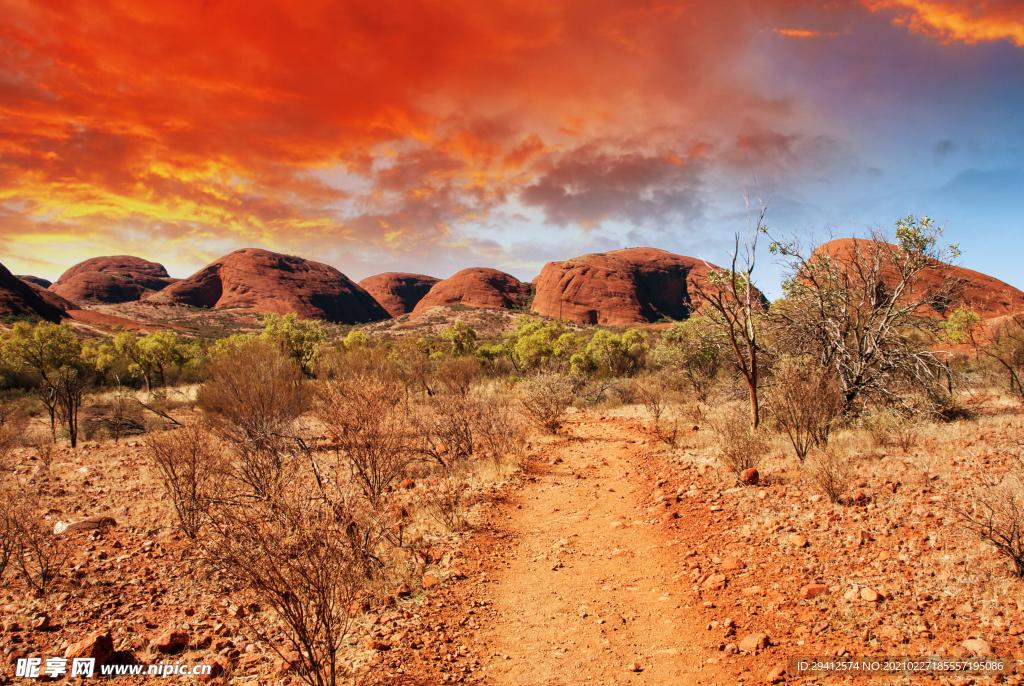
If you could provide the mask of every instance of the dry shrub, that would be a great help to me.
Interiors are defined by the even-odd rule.
[[[962,472],[967,482],[967,489],[959,488],[954,492],[947,493],[946,506],[956,517],[959,528],[968,536],[993,546],[1001,556],[1008,558],[1012,564],[1017,577],[1024,578],[1024,456],[1018,441],[1017,454],[1007,456],[1005,467],[997,469],[990,466],[978,465],[974,468]]]
[[[27,442],[35,451],[39,460],[43,476],[48,479],[53,460],[55,445],[52,435],[48,432],[36,432],[28,436]]]
[[[848,452],[832,448],[824,448],[813,451],[810,458],[803,464],[808,475],[815,484],[832,503],[840,503],[840,498],[849,486],[856,473]]]
[[[886,410],[874,414],[866,418],[863,423],[863,427],[868,431],[873,447],[882,448],[893,446],[900,448],[904,453],[908,453],[916,446],[919,435],[919,429],[913,419],[896,412]]]
[[[573,382],[570,378],[555,374],[537,375],[521,383],[518,388],[518,400],[525,413],[538,424],[554,435],[561,425],[561,417],[574,400]]]
[[[436,485],[429,486],[425,491],[424,502],[429,515],[449,532],[455,532],[463,530],[467,524],[466,514],[467,510],[465,495],[468,488],[467,484],[456,477],[449,477],[444,479],[440,479]]]
[[[677,393],[661,376],[645,376],[633,379],[633,386],[637,397],[645,407],[654,424],[655,431],[660,440],[670,445],[677,445],[680,433],[680,419],[677,408]]]
[[[241,506],[219,506],[212,509],[214,535],[207,549],[209,566],[224,571],[253,598],[272,612],[244,614],[243,619],[259,632],[276,633],[281,642],[268,642],[272,649],[291,663],[301,680],[314,686],[334,686],[347,672],[338,655],[350,627],[349,608],[359,592],[369,583],[363,535],[348,498],[326,498],[315,490],[296,488],[290,487],[267,501],[251,502]]]
[[[4,548],[28,586],[41,594],[46,592],[59,575],[70,554],[69,548],[61,538],[54,534],[52,524],[36,514],[40,504],[26,493],[17,493],[14,500],[4,498],[5,511],[1,514],[4,524]]]
[[[230,446],[237,461],[234,477],[255,497],[267,498],[278,488],[296,450],[295,421],[306,408],[307,396],[303,375],[298,365],[267,341],[251,340],[242,343],[216,356],[209,365],[210,380],[199,389],[197,401],[213,431]]]
[[[159,473],[161,483],[172,504],[182,530],[189,538],[195,538],[204,521],[211,498],[216,494],[226,467],[221,449],[214,439],[198,426],[188,426],[151,437],[147,442],[147,455],[152,465]]]
[[[440,391],[429,397],[426,403],[418,407],[412,418],[414,430],[421,439],[420,452],[446,470],[454,469],[473,453],[474,439],[474,426],[472,414],[477,410],[475,400],[469,395]]]
[[[0,425],[0,486],[2,486],[8,475],[14,472],[15,465],[14,450],[19,444],[17,432],[12,427],[5,425]]]
[[[489,392],[481,392],[477,397],[473,423],[475,438],[481,443],[495,465],[499,467],[506,456],[522,454],[526,443],[526,430],[520,414],[516,410],[507,394],[496,389]]]
[[[803,461],[811,447],[823,448],[827,445],[830,433],[835,429],[843,414],[843,397],[839,383],[810,357],[785,358],[775,367],[773,384],[766,395],[766,407],[777,430],[789,439],[799,460]]]
[[[16,501],[11,493],[7,491],[0,491],[0,577],[1,579],[17,549],[17,530],[15,524],[13,505]]]
[[[435,386],[439,388],[444,392],[455,395],[467,395],[482,375],[482,367],[475,357],[469,356],[462,357],[445,358],[438,364],[434,373]]]
[[[635,404],[638,399],[638,392],[639,388],[635,379],[629,378],[614,381],[610,388],[622,404],[627,405]]]
[[[319,389],[315,412],[317,417],[336,438],[339,454],[345,457],[351,475],[373,507],[380,508],[384,494],[390,490],[394,481],[402,477],[416,452],[408,421],[408,412],[403,400],[403,388],[397,383],[373,377],[354,377],[345,380],[324,382]]]
[[[770,448],[770,439],[762,429],[751,429],[749,417],[744,413],[731,408],[725,408],[708,419],[718,439],[718,454],[720,462],[738,472],[758,466]]]

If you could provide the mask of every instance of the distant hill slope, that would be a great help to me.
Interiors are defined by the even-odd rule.
[[[191,276],[147,297],[148,302],[186,305],[219,309],[247,308],[259,314],[296,312],[303,319],[320,319],[343,324],[357,324],[389,318],[389,314],[369,293],[333,267],[299,257],[280,254],[260,249],[242,249],[222,257]]]

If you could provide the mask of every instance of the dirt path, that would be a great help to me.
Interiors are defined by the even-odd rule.
[[[550,465],[532,476],[511,502],[493,512],[488,527],[495,542],[479,541],[478,570],[468,570],[486,579],[476,597],[488,603],[487,622],[476,634],[486,682],[499,686],[543,684],[703,684],[736,683],[706,659],[712,654],[698,645],[704,627],[685,601],[685,583],[674,555],[679,549],[670,532],[641,518],[647,514],[630,461],[642,447],[636,429],[590,419],[571,423],[571,438],[562,438],[550,446],[545,457]]]

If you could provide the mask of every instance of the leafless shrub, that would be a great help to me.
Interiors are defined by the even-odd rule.
[[[476,403],[472,396],[440,390],[418,407],[412,417],[413,425],[421,440],[420,453],[449,471],[465,460],[473,453],[474,439],[474,428],[473,415],[476,411]]]
[[[339,452],[345,459],[352,477],[360,486],[365,496],[375,508],[381,505],[383,497],[395,480],[403,475],[415,452],[407,416],[407,408],[402,400],[403,390],[399,384],[374,377],[353,377],[347,380],[325,382],[319,389],[315,415],[336,438]]]
[[[307,396],[303,375],[299,366],[268,342],[252,339],[214,357],[209,368],[210,380],[199,389],[197,400],[212,430],[230,446],[237,461],[234,477],[249,488],[253,496],[267,498],[278,488],[295,452],[294,422],[306,408]]]
[[[250,502],[240,506],[221,506],[213,508],[213,537],[207,548],[208,562],[212,568],[223,570],[253,598],[270,609],[270,613],[248,613],[242,618],[255,629],[269,633],[282,626],[283,646],[271,641],[270,646],[284,659],[289,661],[301,679],[312,686],[333,686],[348,672],[338,655],[349,630],[349,608],[357,594],[369,581],[365,569],[365,551],[349,500],[323,498],[316,490],[294,489],[290,486],[267,501]]]
[[[775,367],[773,384],[767,394],[766,407],[777,430],[787,436],[793,446],[799,460],[803,461],[811,447],[824,448],[828,442],[829,436],[840,420],[843,410],[843,397],[841,388],[836,380],[818,365],[817,361],[807,357],[782,359]]]
[[[449,477],[438,481],[437,485],[428,487],[424,499],[427,511],[432,518],[443,526],[450,532],[462,531],[467,526],[465,493],[468,488],[466,484],[455,477]]]
[[[573,403],[573,381],[567,377],[555,374],[536,376],[521,383],[518,390],[518,399],[525,413],[538,424],[554,435],[561,425],[561,418],[565,411]]]
[[[718,455],[721,462],[737,472],[758,466],[770,448],[770,441],[764,430],[751,428],[749,418],[730,408],[724,408],[709,419],[718,440]]]
[[[992,546],[1012,563],[1016,577],[1024,578],[1024,457],[1018,443],[1017,454],[1008,456],[1006,467],[998,470],[981,465],[963,472],[968,486],[947,494],[946,506],[956,517],[959,528],[968,536]]]
[[[866,418],[863,423],[863,427],[868,431],[873,447],[880,448],[895,446],[901,449],[904,453],[908,453],[916,446],[919,435],[919,429],[913,419],[896,412],[886,410],[874,414]]]
[[[14,494],[6,490],[0,490],[0,577],[1,579],[17,549],[17,529],[15,525],[14,505],[17,501]]]
[[[150,437],[147,443],[147,455],[153,467],[159,472],[161,484],[172,504],[182,530],[189,538],[195,538],[202,525],[211,499],[224,474],[225,469],[224,456],[214,438],[197,426],[188,426]]]
[[[36,432],[29,435],[27,439],[28,444],[35,450],[41,469],[41,474],[48,480],[53,460],[53,456],[55,447],[52,435],[46,432]]]
[[[0,486],[2,486],[9,474],[13,472],[15,465],[14,450],[18,445],[18,437],[14,429],[5,425],[0,425]]]
[[[803,464],[809,477],[832,503],[840,503],[840,498],[856,475],[849,454],[843,451],[828,447],[813,451],[810,458]]]
[[[635,404],[638,399],[638,386],[634,378],[625,378],[614,382],[610,388],[620,400],[622,404],[628,405]]]
[[[670,445],[677,445],[680,432],[680,418],[678,414],[676,393],[661,376],[651,376],[637,377],[633,380],[637,398],[641,401],[653,421],[655,430],[660,440]]]
[[[13,558],[18,569],[27,585],[41,594],[46,592],[57,577],[68,559],[70,552],[63,539],[54,534],[52,525],[36,514],[38,503],[32,498],[23,493],[19,493],[18,501],[9,506],[8,515],[8,528],[13,539]]]
[[[477,394],[475,411],[472,417],[473,429],[476,439],[481,443],[495,465],[500,465],[506,455],[522,453],[526,440],[526,431],[521,416],[513,406],[507,394],[496,390]]]
[[[481,377],[482,371],[480,364],[475,357],[469,356],[445,358],[438,364],[434,373],[435,384],[450,394],[459,395],[466,395]]]

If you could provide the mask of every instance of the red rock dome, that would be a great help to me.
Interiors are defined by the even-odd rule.
[[[417,304],[440,279],[418,274],[387,272],[365,278],[357,284],[364,289],[393,317],[398,317],[405,314],[411,313]]]
[[[413,315],[418,315],[430,307],[459,304],[472,307],[512,309],[524,305],[531,292],[531,287],[506,273],[491,268],[468,268],[460,271],[451,277],[435,284],[414,308]]]

